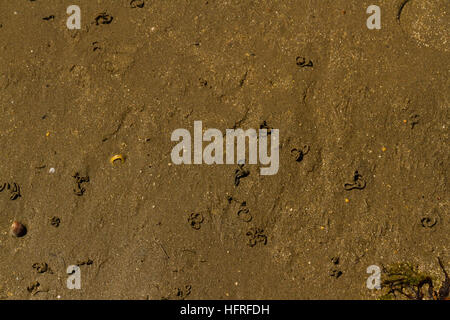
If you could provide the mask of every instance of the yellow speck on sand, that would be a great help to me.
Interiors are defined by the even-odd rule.
[[[12,292],[7,292],[7,295],[10,297],[14,295]]]
[[[49,137],[50,133],[48,130],[46,133],[46,137]]]
[[[383,146],[381,149],[383,153],[384,152],[388,149],[387,148]]]
[[[347,198],[345,198],[345,202],[348,203],[351,201]]]
[[[326,228],[323,226],[321,226],[320,229],[323,230]]]
[[[406,118],[405,120],[404,118],[403,123],[405,123],[406,125],[407,121]]]

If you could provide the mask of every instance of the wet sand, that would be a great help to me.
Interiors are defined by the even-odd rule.
[[[0,299],[378,299],[382,292],[366,289],[367,266],[407,262],[432,275],[438,283],[444,279],[436,257],[450,270],[448,173],[449,167],[449,1],[382,1],[382,29],[368,31],[366,9],[371,3],[357,0],[315,1],[145,1],[143,7],[132,8],[129,1],[76,1],[81,9],[81,30],[67,30],[67,1],[3,1],[0,7],[0,149],[3,155],[0,171],[0,269]],[[204,128],[275,128],[280,130],[280,167],[276,176],[259,175],[260,165],[244,165],[249,174],[235,184],[236,165],[173,165],[171,133],[179,127],[192,131],[195,120],[202,120]],[[81,290],[69,290],[66,285],[68,265],[80,265]],[[9,235],[9,228],[16,219],[26,226],[28,234],[19,238]],[[347,190],[345,183],[354,183],[355,171],[364,179],[364,188]],[[100,12],[112,17],[111,23],[95,23]],[[111,156],[121,153],[126,161],[110,163]],[[301,160],[294,151],[307,149]],[[14,197],[14,186],[20,186],[20,196]]]

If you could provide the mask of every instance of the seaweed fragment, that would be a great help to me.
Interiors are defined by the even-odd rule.
[[[417,267],[412,265],[409,263],[398,263],[386,268],[383,266],[383,272],[387,277],[382,282],[382,288],[387,288],[388,292],[381,297],[381,299],[386,300],[396,299],[400,297],[412,300],[422,300],[426,299],[435,300],[447,300],[450,294],[450,279],[441,259],[438,257],[439,264],[445,276],[445,278],[439,290],[435,290],[433,280],[431,276],[425,273],[419,271]],[[425,290],[427,285],[429,287]]]

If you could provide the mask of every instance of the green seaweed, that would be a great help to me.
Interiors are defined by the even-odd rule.
[[[389,291],[380,298],[384,300],[395,299],[400,295],[409,299],[416,299],[420,300],[423,299],[424,295],[422,291],[424,285],[428,284],[428,295],[433,298],[433,278],[427,274],[420,272],[417,267],[414,266],[409,263],[398,263],[383,269],[386,278],[382,282],[382,288],[387,288]]]

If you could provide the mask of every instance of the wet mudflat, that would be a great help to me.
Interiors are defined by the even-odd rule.
[[[376,299],[395,292],[395,298],[436,298],[448,288],[448,275],[442,272],[450,269],[448,165],[449,89],[448,0],[396,1],[382,4],[382,29],[367,30],[366,4],[356,0],[318,1],[150,1],[146,0],[94,1],[80,0],[82,29],[68,31],[66,10],[70,3],[37,0],[33,1],[3,1],[0,7],[0,147],[3,157],[0,167],[0,299]],[[277,175],[260,176],[260,165],[173,165],[171,133],[179,127],[192,131],[195,120],[202,120],[204,128],[280,129],[280,163]],[[368,290],[366,270],[371,264],[383,268],[384,290]],[[66,285],[68,265],[81,269],[82,289],[70,291]],[[409,292],[410,286],[420,286],[421,293]]]

